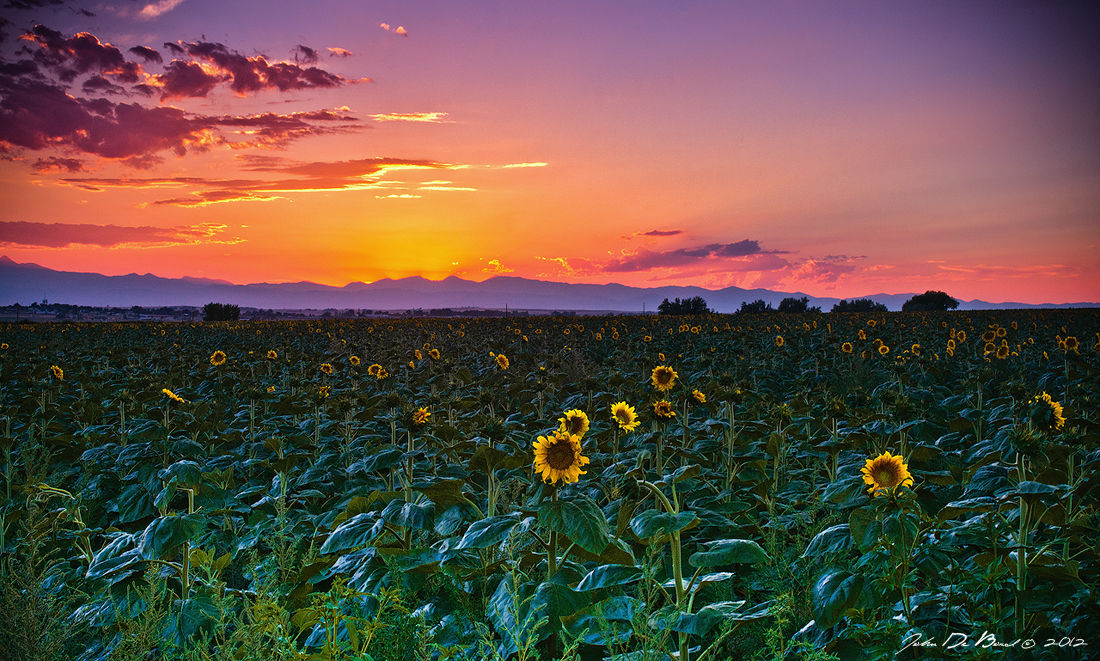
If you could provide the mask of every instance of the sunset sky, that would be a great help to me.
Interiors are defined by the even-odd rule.
[[[0,255],[61,270],[218,278],[237,283],[311,281],[334,285],[414,275],[482,279],[501,274],[567,282],[758,287],[836,297],[942,289],[960,298],[1033,302],[1100,301],[1100,44],[1095,3],[999,1],[797,2],[253,2],[218,0],[101,1],[4,0],[0,70]]]

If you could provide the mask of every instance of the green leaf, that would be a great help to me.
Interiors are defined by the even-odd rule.
[[[486,518],[472,523],[456,546],[455,550],[486,548],[497,544],[506,539],[514,528],[522,524],[521,532],[529,529],[533,521],[532,517],[520,520],[517,515],[511,514]]]
[[[466,480],[458,479],[448,479],[429,482],[414,484],[413,488],[423,494],[441,510],[467,501],[461,490]]]
[[[513,455],[490,445],[480,445],[473,454],[468,463],[470,469],[485,472],[502,468],[517,468],[527,464],[531,460],[525,455]]]
[[[667,535],[673,532],[687,529],[698,524],[699,518],[692,512],[667,513],[654,510],[647,510],[633,517],[630,522],[630,528],[638,537],[644,540],[655,537]]]
[[[876,519],[876,514],[869,508],[859,508],[852,511],[849,523],[850,531],[854,542],[861,551],[865,551],[871,548],[882,534],[882,523]]]
[[[726,621],[740,622],[760,619],[770,615],[771,602],[761,604],[749,610],[743,610],[745,600],[719,602],[703,607],[695,614],[681,613],[672,630],[695,635],[705,636],[717,626]]]
[[[384,521],[374,513],[363,513],[352,517],[332,531],[320,549],[320,554],[331,554],[369,544],[384,530]]]
[[[589,593],[576,591],[565,585],[552,581],[542,583],[538,586],[532,605],[535,611],[553,618],[559,618],[572,616],[585,607],[591,604],[593,600]]]
[[[580,547],[591,553],[600,554],[611,542],[607,523],[602,512],[591,499],[581,496],[564,500],[543,502],[538,511],[538,518],[540,525],[563,534]]]
[[[435,503],[428,503],[421,505],[398,500],[394,500],[389,503],[380,515],[382,520],[405,528],[426,529],[431,529],[434,523],[435,511]]]
[[[584,576],[575,589],[579,593],[609,587],[628,584],[637,581],[642,575],[642,571],[635,567],[629,567],[621,565],[610,564],[597,567]]]
[[[840,618],[846,610],[855,604],[863,588],[864,580],[861,575],[856,575],[846,571],[834,571],[825,574],[815,583],[812,592],[812,611],[817,624],[824,628],[832,627]]]
[[[962,500],[953,501],[944,506],[939,512],[938,517],[941,522],[957,517],[962,514],[968,514],[978,512],[986,512],[991,511],[996,508],[997,504],[996,498],[988,497],[979,497]]]
[[[689,559],[689,564],[695,568],[713,567],[731,564],[757,564],[766,562],[770,559],[767,554],[755,541],[740,539],[728,539],[724,540],[717,540],[705,543],[708,550],[694,553]]]
[[[802,557],[816,557],[827,554],[842,552],[852,547],[852,539],[849,524],[838,524],[824,530],[816,535],[809,543]]]
[[[201,527],[202,519],[197,515],[158,517],[147,526],[138,545],[141,557],[146,560],[163,559],[169,555],[171,551],[197,535]]]

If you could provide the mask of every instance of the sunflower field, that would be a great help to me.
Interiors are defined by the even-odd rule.
[[[0,657],[13,659],[520,660],[1041,659],[1100,658],[1099,490],[1100,310],[921,313],[561,317],[207,323],[11,324],[0,326]]]

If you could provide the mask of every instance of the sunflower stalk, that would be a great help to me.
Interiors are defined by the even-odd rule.
[[[1022,494],[1019,498],[1019,530],[1017,544],[1016,589],[1015,610],[1015,634],[1018,638],[1023,635],[1025,614],[1024,609],[1024,593],[1026,589],[1027,577],[1027,548],[1029,529],[1029,517],[1028,506]],[[1026,479],[1026,468],[1023,455],[1018,453],[1016,464],[1019,482],[1023,483]]]
[[[688,587],[684,582],[682,563],[681,532],[677,530],[670,533],[670,551],[676,597],[676,605],[677,611],[690,614],[691,605],[688,596]],[[638,484],[651,492],[667,513],[676,515],[679,511],[674,484],[672,488],[672,499],[667,498],[661,490],[654,484],[645,480],[639,480]],[[690,661],[690,652],[688,642],[688,633],[679,632],[679,661]]]
[[[119,425],[120,445],[126,448],[127,442],[126,421],[125,402],[120,400],[119,403],[119,408],[120,420]]]

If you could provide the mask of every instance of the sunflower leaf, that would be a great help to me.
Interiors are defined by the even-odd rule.
[[[565,535],[580,547],[593,554],[600,554],[611,542],[607,523],[602,512],[592,500],[583,496],[564,500],[543,502],[538,511],[538,521],[542,526]]]
[[[769,556],[755,541],[742,539],[728,539],[706,542],[707,550],[694,553],[689,557],[689,564],[694,567],[699,568],[721,566],[732,564],[759,564],[769,560]]]

